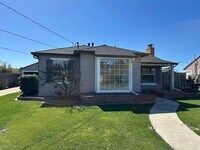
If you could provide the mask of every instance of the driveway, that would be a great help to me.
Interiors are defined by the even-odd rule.
[[[157,98],[155,103],[150,112],[150,113],[149,117],[153,127],[158,134],[174,149],[177,150],[190,150],[188,149],[196,150],[200,150],[200,136],[195,133],[184,124],[178,117],[176,113],[177,109],[180,105],[178,103],[171,100],[166,99],[162,98]]]
[[[13,93],[20,92],[20,88],[18,87],[13,87],[15,88],[3,89],[5,90],[0,90],[0,96],[1,96]]]

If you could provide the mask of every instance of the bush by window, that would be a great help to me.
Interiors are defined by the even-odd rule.
[[[32,96],[37,95],[38,91],[38,76],[36,75],[24,75],[20,77],[20,88],[24,95],[27,96]]]

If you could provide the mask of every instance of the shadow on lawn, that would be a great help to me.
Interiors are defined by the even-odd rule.
[[[136,114],[149,114],[149,112],[151,108],[154,105],[152,104],[115,104],[111,105],[94,105],[92,106],[96,106],[98,107],[105,112],[121,112],[123,111],[128,112],[132,112]],[[56,107],[63,107],[61,108],[66,107],[67,108],[71,107],[69,108],[78,107],[93,107],[91,106],[78,105],[76,106],[69,106],[55,105],[43,103],[41,106],[41,108]]]
[[[177,102],[180,104],[179,107],[177,111],[189,111],[190,108],[199,108],[200,110],[200,105],[195,104],[191,104],[183,102]],[[200,100],[200,99],[198,100],[199,102]],[[185,101],[187,101],[186,99]]]
[[[115,104],[111,105],[93,105],[93,106],[97,106],[102,110],[105,112],[122,112],[120,111],[132,112],[136,114],[149,114],[151,107],[152,109],[153,104]],[[181,99],[186,102],[181,102],[175,101],[178,102],[180,104],[178,110],[176,111],[189,111],[190,108],[200,108],[200,105],[187,103],[187,101],[191,101],[188,99],[184,99],[186,100]],[[92,107],[92,106],[76,105],[71,106],[63,105],[56,105],[44,103],[41,106],[41,108],[56,107],[64,107],[68,108],[83,107]],[[200,101],[200,97],[199,99],[194,99]]]

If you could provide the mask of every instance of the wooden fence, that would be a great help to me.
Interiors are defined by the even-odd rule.
[[[12,87],[17,85],[17,80],[19,76],[19,74],[4,73],[0,73],[0,89],[2,89]]]
[[[184,86],[186,78],[186,74],[184,73],[180,73],[174,72],[174,87],[181,90],[184,90],[185,84]],[[163,74],[162,72],[163,84],[163,89],[165,90],[169,90],[170,84],[170,73],[168,72],[164,72]]]

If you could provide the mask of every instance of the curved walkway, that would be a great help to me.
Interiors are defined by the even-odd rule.
[[[153,127],[158,134],[174,149],[179,150],[190,150],[188,149],[195,150],[200,150],[200,136],[199,136],[186,126],[178,117],[176,113],[177,109],[180,105],[178,103],[171,100],[166,99],[162,98],[157,98],[155,103],[150,112],[150,113],[149,117]]]
[[[15,88],[3,89],[5,90],[0,90],[0,96],[2,96],[13,93],[20,92],[20,88],[18,87],[13,87]]]

